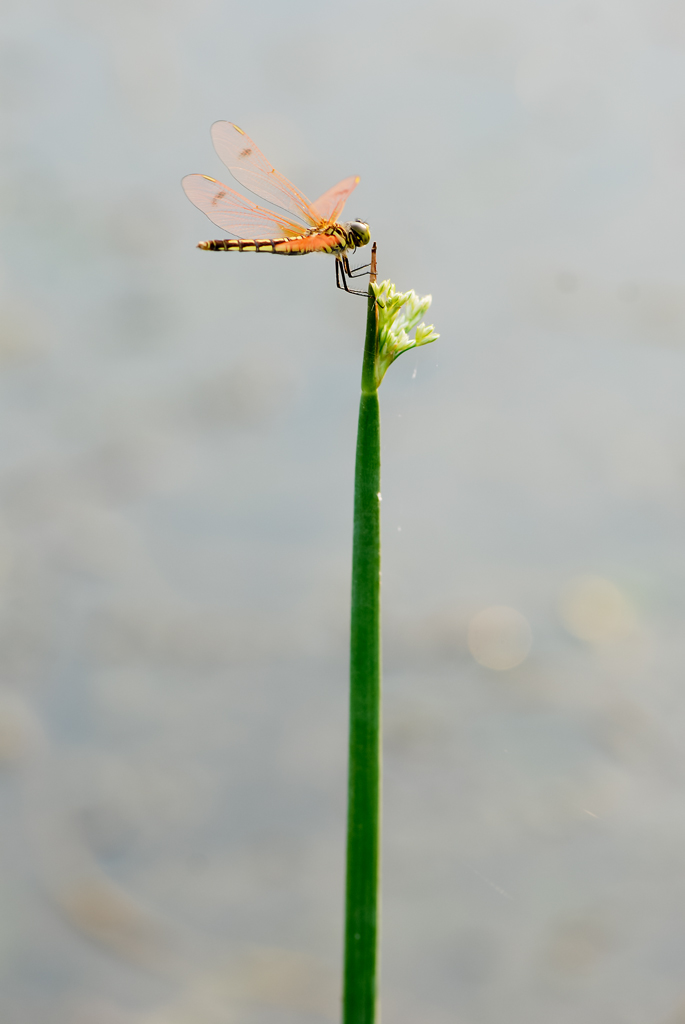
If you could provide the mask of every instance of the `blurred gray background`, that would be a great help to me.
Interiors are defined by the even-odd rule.
[[[380,276],[435,298],[429,316],[442,338],[394,365],[382,386],[385,655],[384,1014],[391,1024],[684,1024],[685,1001],[685,3],[680,0],[492,0],[412,3],[196,0],[27,0],[4,5],[0,54],[2,258],[0,273],[0,661],[0,1016],[4,1024],[320,1024],[338,1020],[344,857],[348,604],[354,447],[365,306],[335,289],[333,261],[199,252],[196,241],[221,235],[182,195],[180,177],[199,171],[232,183],[209,142],[212,121],[235,120],[311,199],[350,173],[362,178],[345,212],[368,220],[378,243]]]

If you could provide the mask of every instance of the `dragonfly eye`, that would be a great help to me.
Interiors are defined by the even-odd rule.
[[[359,220],[355,220],[349,223],[348,230],[354,242],[357,247],[362,247],[369,243],[370,239],[370,229],[368,224]]]

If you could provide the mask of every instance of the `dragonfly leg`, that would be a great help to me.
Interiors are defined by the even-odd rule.
[[[346,257],[336,257],[336,284],[339,289],[344,290],[349,294],[359,295],[364,297],[368,297],[368,292],[349,288],[347,282],[347,277],[353,278],[350,271],[349,264]]]
[[[365,264],[353,269],[350,268],[349,259],[346,255],[341,257],[346,274],[351,279],[361,276],[366,276],[371,272],[365,268],[371,268],[371,263]]]

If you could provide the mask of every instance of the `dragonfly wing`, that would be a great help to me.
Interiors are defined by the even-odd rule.
[[[345,202],[360,180],[359,176],[346,178],[338,184],[330,189],[312,204],[312,209],[318,217],[327,222],[336,222],[342,212]]]
[[[210,177],[199,174],[192,174],[183,178],[182,185],[187,197],[199,209],[216,225],[224,230],[239,237],[290,237],[302,235],[303,226],[287,218],[258,206],[249,199]]]
[[[318,226],[319,220],[307,198],[287,179],[276,171],[248,136],[234,124],[226,121],[217,121],[212,125],[211,132],[213,143],[217,153],[239,183],[263,199],[303,219],[309,227]]]

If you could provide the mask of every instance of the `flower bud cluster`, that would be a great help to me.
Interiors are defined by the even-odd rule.
[[[419,297],[413,290],[403,293],[396,292],[394,284],[387,280],[380,283],[371,282],[371,287],[376,298],[378,313],[378,344],[375,368],[376,374],[376,387],[380,384],[388,368],[397,357],[408,350],[431,343],[439,337],[432,325],[428,326],[419,322],[428,310],[432,300],[431,296]],[[415,336],[410,338],[410,333],[415,330]]]

